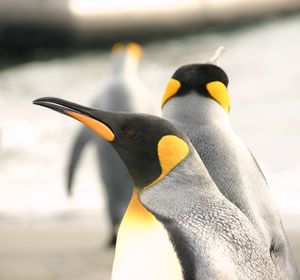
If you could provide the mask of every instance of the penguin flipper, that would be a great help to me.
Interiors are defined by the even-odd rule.
[[[165,227],[173,244],[174,248],[181,263],[184,276],[184,279],[277,279],[273,265],[267,249],[262,245],[262,241],[250,222],[241,211],[225,198],[219,191],[215,192],[207,191],[212,189],[213,183],[202,177],[199,180],[195,178],[191,180],[201,181],[201,185],[187,185],[179,184],[173,185],[163,180],[143,191],[139,195],[140,201]]]
[[[92,136],[92,134],[88,128],[87,127],[83,127],[79,132],[73,144],[70,155],[67,168],[67,191],[68,195],[72,195],[72,188],[74,179],[74,175],[83,150],[87,143],[91,140]]]

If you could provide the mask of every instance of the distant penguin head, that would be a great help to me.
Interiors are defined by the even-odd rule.
[[[142,114],[137,114],[121,112],[111,112],[93,109],[60,99],[56,98],[47,97],[35,100],[34,104],[44,106],[69,116],[83,123],[104,139],[111,143],[126,165],[128,170],[131,175],[136,187],[141,189],[149,187],[164,177],[189,154],[190,149],[189,142],[186,136],[178,130],[168,121],[155,116]]]
[[[221,105],[226,112],[229,112],[230,106],[230,97],[227,88],[229,82],[228,78],[226,74],[221,68],[214,64],[207,63],[205,64],[193,64],[185,65],[176,70],[172,77],[169,81],[166,87],[165,92],[163,96],[162,103],[162,107],[172,98],[176,98],[188,94],[192,91],[196,92],[203,96],[211,98]]]
[[[112,48],[112,63],[113,69],[115,72],[124,68],[127,68],[124,70],[132,70],[137,69],[141,60],[143,53],[142,47],[138,44],[134,42],[125,43],[119,42],[115,44],[114,44]]]

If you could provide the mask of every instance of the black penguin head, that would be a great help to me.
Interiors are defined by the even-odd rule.
[[[72,117],[85,124],[100,136],[111,143],[128,168],[136,187],[141,188],[148,187],[165,176],[189,154],[189,143],[185,135],[178,130],[169,122],[163,119],[151,115],[127,113],[123,112],[111,112],[93,109],[86,107],[57,98],[45,97],[36,100],[32,103],[49,108]]]
[[[228,78],[226,74],[221,68],[216,65],[212,64],[191,64],[183,66],[176,70],[172,77],[168,83],[164,94],[162,102],[162,106],[171,98],[175,97],[179,97],[187,94],[192,91],[195,91],[204,96],[212,98],[216,101],[228,112],[230,108],[230,98],[228,93],[227,88],[229,82]]]

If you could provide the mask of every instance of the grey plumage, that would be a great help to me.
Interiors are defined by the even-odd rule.
[[[94,122],[86,124],[92,129],[111,143],[125,163],[136,186],[131,202],[124,218],[119,232],[113,274],[113,279],[182,279],[182,271],[185,280],[216,279],[235,279],[239,280],[258,279],[278,279],[269,251],[269,247],[264,237],[258,232],[250,221],[236,206],[223,196],[211,178],[200,158],[185,134],[166,120],[153,116],[141,114],[118,113],[92,109],[60,99],[47,97],[35,100],[34,104],[46,107],[75,118],[85,123],[86,118],[107,125],[98,131],[94,126]],[[108,137],[104,131],[113,133],[114,138]],[[173,277],[162,277],[161,272]]]
[[[184,94],[176,94],[171,99],[167,101],[163,108],[163,116],[174,123],[187,134],[204,163],[210,175],[223,195],[239,208],[249,219],[257,231],[264,239],[269,246],[270,254],[278,272],[278,275],[283,279],[299,279],[299,275],[281,221],[279,213],[264,176],[251,152],[231,128],[227,112],[214,100],[205,92],[205,88],[194,89],[189,88]]]
[[[95,108],[102,108],[107,110],[116,111],[143,112],[147,113],[158,114],[158,106],[156,106],[151,92],[145,86],[140,79],[138,74],[139,58],[135,52],[139,50],[140,46],[134,43],[130,43],[126,45],[120,45],[112,51],[111,62],[111,68],[102,80],[102,87],[97,97],[91,105]],[[97,158],[99,165],[99,179],[102,182],[106,192],[107,204],[109,217],[114,230],[118,227],[128,204],[132,191],[133,183],[124,164],[120,159],[111,146],[106,141],[101,139],[86,127],[82,127],[74,141],[71,151],[67,169],[67,190],[70,195],[74,184],[74,177],[83,151],[88,143],[95,143],[97,150]],[[116,236],[112,236],[113,243]],[[113,231],[113,235],[117,234]]]
[[[163,179],[148,189],[141,191],[139,196],[142,203],[159,220],[163,223],[169,234],[181,263],[183,271],[184,279],[189,280],[198,279],[237,279],[241,280],[260,279],[278,279],[277,274],[270,256],[267,244],[242,212],[222,195],[210,177],[204,165],[195,150],[190,145],[190,154]]]

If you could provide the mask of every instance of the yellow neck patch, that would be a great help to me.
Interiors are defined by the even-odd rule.
[[[187,156],[189,152],[189,148],[186,142],[178,137],[174,135],[166,135],[161,138],[158,144],[158,155],[162,171],[161,175],[154,181],[145,187],[145,188],[149,188],[150,187],[159,181],[163,178],[176,166]]]
[[[206,88],[213,99],[214,99],[223,107],[226,112],[229,112],[230,106],[230,97],[226,87],[223,83],[218,81],[214,81],[206,84]]]
[[[162,101],[162,108],[166,102],[173,96],[176,94],[181,86],[181,84],[178,80],[174,79],[170,79],[166,87],[165,93],[164,93]]]
[[[131,200],[130,201],[127,209],[124,216],[122,223],[131,224],[132,227],[134,225],[132,224],[147,226],[152,226],[153,224],[156,220],[155,218],[141,203],[138,196],[138,190],[134,189]]]
[[[111,142],[112,141],[115,139],[115,135],[114,134],[109,127],[104,124],[101,122],[85,115],[80,114],[72,111],[67,111],[66,109],[65,113],[72,117],[76,119],[87,126],[100,136],[102,138],[106,140]]]

